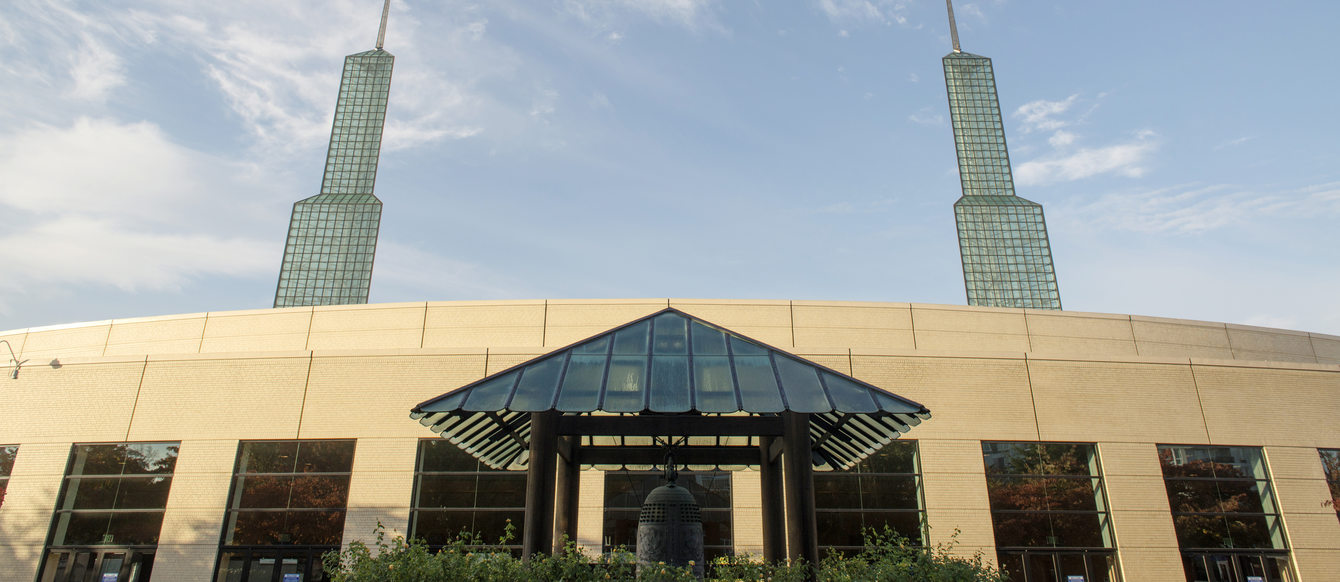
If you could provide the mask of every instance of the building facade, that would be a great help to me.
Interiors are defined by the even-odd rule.
[[[855,549],[859,527],[887,524],[922,544],[954,543],[954,552],[982,555],[1027,581],[1082,574],[1085,580],[1330,580],[1340,568],[1340,525],[1333,495],[1340,426],[1340,337],[1238,325],[1123,315],[893,303],[647,299],[404,303],[206,313],[56,326],[0,333],[28,363],[0,382],[6,403],[0,425],[0,581],[68,580],[78,572],[137,571],[158,580],[281,580],[283,573],[317,581],[316,555],[355,540],[371,541],[377,524],[438,543],[464,526],[494,540],[521,522],[525,474],[491,469],[407,416],[413,405],[669,307],[924,404],[934,415],[850,471],[816,474],[820,544],[831,549]],[[691,480],[703,503],[713,552],[758,553],[762,550],[760,473],[746,466],[694,467]],[[577,542],[594,553],[628,543],[631,509],[653,484],[640,467],[590,467],[581,471]]]
[[[1042,208],[1040,204],[1016,196],[992,64],[989,58],[961,51],[951,5],[949,7],[953,51],[942,59],[963,195],[954,206],[968,305],[1061,310],[1061,302]]]

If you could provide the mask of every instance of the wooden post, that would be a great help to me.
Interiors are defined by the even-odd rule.
[[[808,413],[783,412],[782,416],[784,428],[784,475],[789,556],[792,560],[803,559],[811,568],[811,579],[819,561],[813,482],[812,455]]]
[[[579,445],[578,436],[558,436],[557,446],[558,454],[555,487],[555,517],[553,535],[553,549],[555,554],[562,553],[564,541],[575,542],[577,537],[577,528],[579,497],[580,469],[578,462],[577,449]]]
[[[553,546],[554,503],[555,497],[556,415],[556,412],[531,412],[531,425],[524,525],[522,535],[522,555],[525,560],[534,554],[551,551]]]
[[[766,561],[773,562],[781,561],[786,555],[786,526],[783,501],[783,475],[779,451],[774,452],[774,447],[780,448],[781,440],[771,436],[761,436],[759,445],[760,451],[761,502],[763,538],[763,556]]]

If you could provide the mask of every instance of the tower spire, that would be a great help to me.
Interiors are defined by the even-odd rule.
[[[950,30],[953,47],[953,52],[958,53],[961,51],[956,25],[955,16],[952,4],[952,0],[946,0],[948,12]]]
[[[390,0],[385,0],[378,36],[376,44],[376,49],[381,50],[384,45],[387,23],[389,14]],[[952,20],[952,11],[951,13],[951,22]],[[955,45],[957,48],[957,41]]]

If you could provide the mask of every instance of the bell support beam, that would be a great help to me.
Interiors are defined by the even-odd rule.
[[[553,549],[555,554],[560,554],[563,550],[564,541],[575,542],[577,538],[577,526],[579,502],[580,468],[578,457],[578,436],[559,436],[557,442],[557,451],[558,455],[555,482],[555,515],[553,535]]]
[[[762,529],[763,539],[763,558],[769,562],[778,562],[786,557],[786,527],[783,500],[784,494],[782,465],[779,452],[774,445],[780,445],[780,438],[765,436],[760,438],[758,452],[760,465]]]
[[[813,480],[812,449],[809,418],[807,413],[784,412],[782,416],[784,428],[784,452],[783,456],[788,544],[788,555],[791,560],[803,559],[811,568],[816,567],[819,561]]]
[[[522,555],[525,560],[537,553],[546,553],[552,550],[553,545],[557,438],[556,429],[556,412],[531,412],[531,430],[529,442],[529,464],[527,473],[526,506],[522,536]]]

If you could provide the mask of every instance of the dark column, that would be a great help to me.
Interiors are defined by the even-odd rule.
[[[555,487],[555,518],[553,534],[554,554],[563,552],[564,537],[571,542],[576,542],[577,530],[580,466],[577,461],[578,436],[563,436],[558,438],[557,446],[558,454]]]
[[[522,541],[523,558],[527,558],[536,553],[547,553],[552,549],[553,541],[554,498],[556,442],[556,412],[536,412],[531,414],[531,429],[529,447],[529,461],[527,478],[526,505]]]
[[[761,506],[763,535],[763,556],[766,561],[775,562],[784,559],[786,555],[786,527],[783,500],[784,492],[780,450],[774,451],[774,447],[781,449],[781,439],[769,436],[761,436],[760,441]]]
[[[813,469],[808,414],[785,412],[783,416],[784,436],[785,493],[789,556],[792,560],[802,558],[813,567],[818,563],[817,529],[812,475]]]

